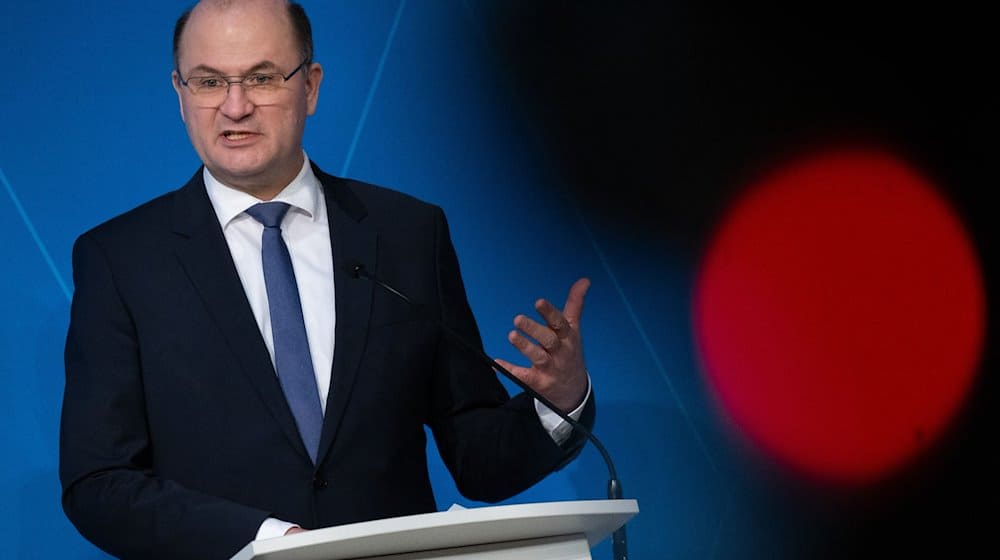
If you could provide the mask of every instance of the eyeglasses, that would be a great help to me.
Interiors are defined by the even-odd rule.
[[[292,70],[289,74],[256,72],[241,76],[227,76],[217,75],[191,76],[186,80],[179,78],[179,82],[195,95],[196,100],[200,105],[208,107],[218,107],[224,102],[232,84],[239,84],[252,102],[256,104],[266,104],[276,101],[285,87],[285,83],[307,64],[308,57]]]

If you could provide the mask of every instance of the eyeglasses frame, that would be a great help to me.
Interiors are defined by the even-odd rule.
[[[227,83],[226,95],[228,95],[230,89],[233,84],[237,83],[243,86],[243,82],[251,76],[258,74],[276,74],[282,76],[283,83],[289,80],[311,61],[307,57],[287,75],[283,75],[279,72],[252,72],[242,76],[198,76],[192,75],[185,80],[181,75],[179,69],[175,69],[177,73],[178,79],[181,85],[185,86],[194,96],[200,95],[189,85],[191,79],[203,77],[218,77]]]

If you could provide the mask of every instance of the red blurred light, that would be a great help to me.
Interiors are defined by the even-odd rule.
[[[940,436],[964,400],[979,361],[985,322],[983,286],[978,261],[962,224],[928,180],[900,160],[882,151],[842,150],[813,155],[780,168],[753,185],[725,219],[704,256],[694,303],[696,334],[708,378],[725,410],[749,438],[782,460],[812,475],[845,482],[869,482],[886,476],[923,451]]]

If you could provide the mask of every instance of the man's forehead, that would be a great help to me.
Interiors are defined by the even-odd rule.
[[[217,0],[198,3],[192,11],[180,38],[178,48],[179,59],[189,68],[208,68],[229,73],[241,73],[259,69],[267,64],[276,69],[290,62],[289,57],[295,58],[299,50],[295,34],[285,7],[287,3],[271,0],[245,0],[241,2]]]
[[[279,30],[286,25],[290,26],[290,21],[288,15],[288,2],[280,0],[205,0],[192,7],[186,27],[209,26],[213,27],[230,26],[241,24],[245,26],[259,26],[270,29]]]

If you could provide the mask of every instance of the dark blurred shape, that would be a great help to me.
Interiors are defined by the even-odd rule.
[[[996,90],[988,85],[995,66],[994,18],[960,3],[801,2],[712,4],[703,2],[510,0],[489,18],[512,78],[541,126],[547,150],[590,219],[666,240],[668,246],[691,257],[692,271],[710,231],[741,189],[796,152],[857,142],[898,152],[940,187],[970,232],[982,265],[988,301],[986,352],[968,402],[951,428],[923,459],[876,488],[857,493],[796,479],[776,465],[760,465],[731,450],[734,473],[747,480],[738,499],[771,505],[766,525],[774,531],[800,531],[794,553],[767,550],[762,557],[871,557],[935,551],[961,556],[962,546],[991,545],[992,511],[997,503],[999,467],[995,430],[997,395],[992,317],[996,317],[995,218],[995,205],[986,203],[987,189],[996,189]],[[718,557],[729,557],[741,550],[727,547],[727,533],[721,533]]]
[[[883,143],[916,156],[958,190],[972,187],[955,167],[976,159],[983,161],[990,93],[984,82],[989,68],[985,17],[948,5],[890,7],[873,1],[813,7],[800,3],[727,3],[725,7],[691,1],[522,1],[509,1],[493,21],[510,69],[543,127],[550,154],[557,157],[568,180],[586,206],[631,226],[647,226],[697,242],[697,237],[738,187],[774,158],[800,146],[856,138]]]

